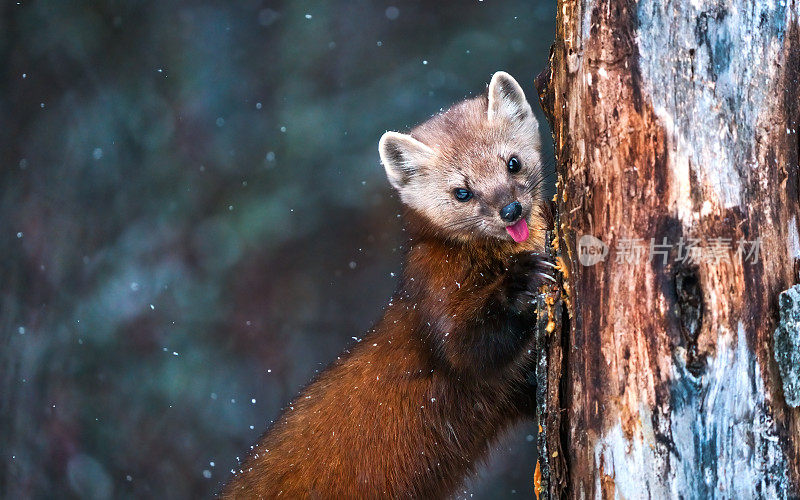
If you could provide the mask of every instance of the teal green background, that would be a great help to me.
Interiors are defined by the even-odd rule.
[[[212,496],[267,425],[306,382],[378,319],[395,285],[401,258],[400,203],[390,190],[377,156],[377,140],[385,130],[405,130],[458,100],[482,91],[494,71],[503,69],[515,75],[531,98],[533,78],[545,65],[555,23],[554,3],[520,1],[392,2],[340,1],[274,2],[144,1],[7,1],[0,9],[0,250],[0,496],[4,498],[195,498]],[[534,424],[514,428],[459,496],[485,498],[530,497],[535,459]]]

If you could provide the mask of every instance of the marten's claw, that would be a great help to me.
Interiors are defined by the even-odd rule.
[[[540,272],[536,275],[549,280],[554,283],[557,283],[557,281],[554,277],[550,275],[545,273]]]
[[[558,283],[558,279],[555,273],[558,268],[546,255],[534,252],[523,252],[513,256],[509,261],[506,278],[506,288],[511,304],[524,304],[526,308],[541,293],[540,289],[542,285],[552,286]]]

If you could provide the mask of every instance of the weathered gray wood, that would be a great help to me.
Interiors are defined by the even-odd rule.
[[[800,285],[796,285],[780,295],[780,320],[774,335],[774,352],[780,375],[785,398],[787,405],[796,408],[800,406]]]
[[[619,1],[559,0],[557,33],[548,76],[538,81],[543,105],[552,125],[558,163],[559,242],[568,271],[564,289],[569,312],[568,338],[550,337],[549,343],[565,344],[562,406],[567,409],[561,429],[566,465],[565,489],[550,481],[548,494],[585,498],[793,498],[800,492],[800,409],[792,406],[794,385],[783,385],[778,360],[793,359],[800,342],[773,340],[779,317],[778,296],[798,281],[800,242],[798,235],[798,167],[800,115],[800,1],[739,0]],[[693,239],[707,252],[730,240],[729,258],[682,260],[673,246],[666,263],[648,260],[650,242],[664,239],[673,244]],[[605,261],[587,267],[580,264],[578,242],[586,234],[596,236],[612,249]],[[735,252],[738,241],[760,241],[760,256],[754,263]],[[619,249],[639,238],[645,254],[619,259]],[[788,329],[786,339],[800,333]]]

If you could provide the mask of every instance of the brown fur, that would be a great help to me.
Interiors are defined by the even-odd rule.
[[[491,109],[492,86],[488,95],[466,101],[413,130],[411,136],[424,145],[409,144],[428,159],[401,166],[404,171],[386,171],[408,205],[404,219],[411,239],[402,279],[383,317],[363,340],[341,356],[297,397],[258,443],[221,495],[225,498],[439,498],[452,493],[503,430],[527,413],[531,392],[526,379],[533,359],[529,352],[534,310],[529,303],[540,282],[541,259],[529,250],[543,251],[541,189],[530,189],[530,178],[538,176],[538,145],[533,138],[514,135],[521,127],[508,117],[508,123],[487,123],[487,108]],[[521,244],[514,243],[495,219],[497,209],[515,198],[523,201],[532,236]],[[473,205],[450,201],[453,182],[464,182],[465,174],[476,194]],[[512,177],[504,170],[508,153],[518,154],[530,170]],[[385,162],[407,161],[408,149],[381,152]],[[457,225],[464,213],[480,214],[482,224]],[[426,189],[428,202],[419,198]],[[413,182],[425,182],[425,186],[411,186]]]

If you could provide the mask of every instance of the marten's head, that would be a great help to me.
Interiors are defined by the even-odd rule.
[[[380,156],[390,182],[398,191],[403,202],[442,235],[464,240],[484,238],[531,245],[529,230],[542,228],[543,180],[542,160],[537,121],[518,82],[506,72],[496,72],[484,95],[459,103],[413,129],[410,134],[386,132],[379,142]]]

